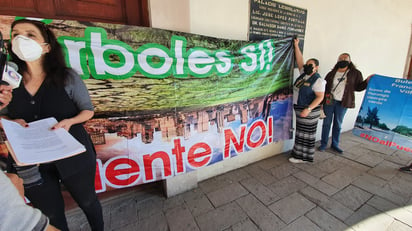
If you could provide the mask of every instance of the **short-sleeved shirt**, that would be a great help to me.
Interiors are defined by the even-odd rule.
[[[65,90],[69,96],[73,101],[80,111],[85,110],[89,110],[93,112],[94,108],[92,104],[88,90],[82,79],[80,77],[74,70],[70,70],[69,73],[69,77],[65,86]]]

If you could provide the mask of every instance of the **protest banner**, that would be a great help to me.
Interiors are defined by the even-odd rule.
[[[393,149],[400,150],[411,153],[412,151],[412,90],[412,81],[405,79],[395,78],[379,75],[373,75],[369,81],[363,102],[356,120],[355,126],[353,130],[353,134],[377,144],[385,146]]]
[[[292,37],[254,41],[246,41],[222,39],[193,34],[150,28],[113,24],[63,20],[45,20],[56,35],[65,52],[67,64],[79,73],[87,86],[95,108],[95,116],[84,125],[91,135],[97,152],[97,160],[96,191],[101,192],[156,181],[198,169],[226,159],[235,157],[256,148],[275,142],[291,139],[292,119],[292,99],[291,84],[294,59]],[[1,15],[0,20],[4,29],[3,34],[8,34],[13,17]]]

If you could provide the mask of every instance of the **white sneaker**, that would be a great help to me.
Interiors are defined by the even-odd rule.
[[[289,160],[291,163],[306,163],[308,162],[300,159],[297,159],[293,157],[290,157]]]

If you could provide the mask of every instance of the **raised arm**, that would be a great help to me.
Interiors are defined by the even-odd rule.
[[[294,51],[297,64],[299,71],[301,71],[303,67],[304,63],[303,56],[301,51],[299,47],[299,39],[295,38],[297,39],[294,39]]]

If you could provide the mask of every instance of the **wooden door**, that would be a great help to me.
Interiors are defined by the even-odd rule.
[[[0,15],[7,15],[33,17],[57,19],[65,19],[100,22],[116,23],[129,25],[146,26],[150,26],[148,10],[148,4],[147,0],[0,0]]]

